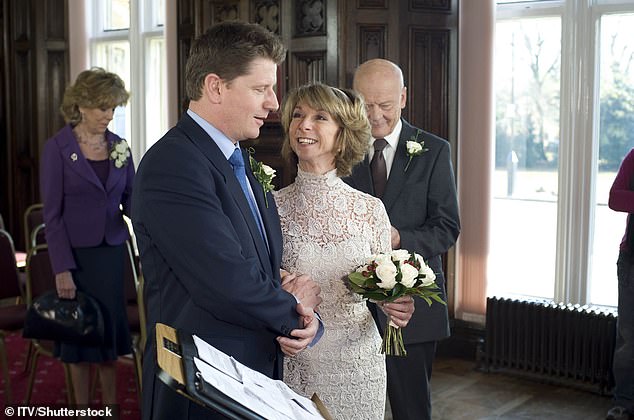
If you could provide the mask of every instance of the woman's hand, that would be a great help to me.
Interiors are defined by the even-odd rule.
[[[394,300],[394,301],[387,303],[379,302],[377,304],[392,323],[401,328],[406,327],[413,314],[415,309],[414,300],[411,296],[405,296]]]
[[[75,297],[76,287],[74,282],[70,271],[65,271],[55,275],[57,293],[60,298],[67,299],[74,299]]]

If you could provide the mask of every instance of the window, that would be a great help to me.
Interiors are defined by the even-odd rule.
[[[617,305],[616,262],[620,240],[625,230],[625,215],[609,210],[607,204],[609,190],[621,160],[634,144],[634,50],[630,41],[634,36],[634,6],[631,2],[608,0],[587,1],[546,1],[498,2],[495,53],[496,137],[491,212],[491,244],[487,292],[489,296],[529,296],[582,304]]]
[[[139,162],[142,155],[167,129],[164,23],[165,13],[165,0],[92,0],[87,8],[87,19],[90,37],[90,66],[98,66],[118,74],[124,81],[131,96],[126,107],[118,108],[108,129],[129,140],[135,162]]]

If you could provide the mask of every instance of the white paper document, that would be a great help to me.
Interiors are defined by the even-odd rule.
[[[195,365],[205,381],[230,398],[266,418],[278,420],[299,419],[314,420],[323,419],[315,405],[311,400],[296,393],[283,382],[278,380],[274,380],[244,365],[197,337],[193,336],[198,352],[199,358],[194,358]]]

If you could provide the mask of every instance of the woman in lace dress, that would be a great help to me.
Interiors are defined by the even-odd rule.
[[[379,332],[364,300],[346,287],[346,276],[373,254],[391,251],[390,224],[385,208],[380,200],[347,186],[339,177],[349,175],[353,166],[362,160],[369,146],[370,128],[362,98],[352,90],[345,91],[321,84],[304,85],[288,95],[282,111],[282,122],[286,132],[282,154],[298,164],[298,174],[294,183],[275,193],[284,240],[282,266],[286,271],[309,274],[321,287],[323,300],[318,310],[326,328],[323,336],[317,345],[296,355],[284,348],[285,354],[295,356],[285,360],[284,381],[297,392],[309,397],[316,392],[335,419],[384,419],[386,376]],[[414,309],[412,298],[404,298],[391,304],[383,305],[383,309],[399,326],[405,326]]]

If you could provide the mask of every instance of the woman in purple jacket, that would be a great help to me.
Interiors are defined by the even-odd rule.
[[[115,382],[115,363],[119,355],[131,354],[131,340],[124,304],[123,270],[125,243],[130,235],[122,215],[129,214],[131,192],[135,171],[127,142],[107,129],[115,108],[126,103],[129,95],[122,80],[115,74],[97,67],[80,73],[74,84],[66,89],[60,111],[68,124],[46,142],[41,161],[40,181],[44,208],[45,229],[51,263],[56,277],[57,294],[62,298],[74,298],[77,289],[97,298],[103,312],[105,328],[105,343],[100,346],[90,346],[61,342],[56,342],[55,355],[70,365],[76,404],[89,403],[90,375],[90,364],[98,364],[103,404],[116,404]]]

